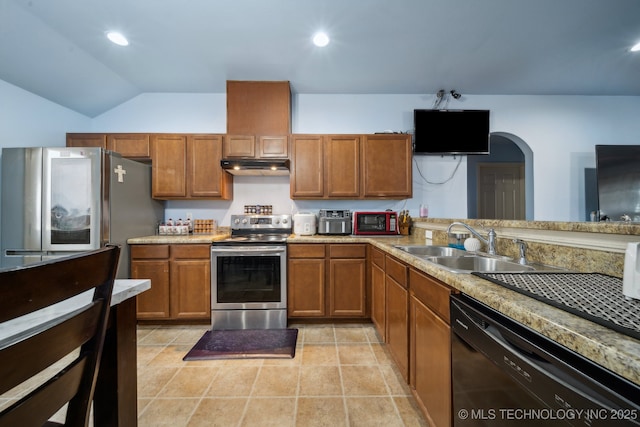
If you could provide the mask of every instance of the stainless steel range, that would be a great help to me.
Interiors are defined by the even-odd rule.
[[[287,328],[287,313],[286,240],[292,231],[291,215],[249,215],[231,215],[231,236],[227,239],[214,242],[212,246],[211,263],[212,297],[212,329],[266,329]]]

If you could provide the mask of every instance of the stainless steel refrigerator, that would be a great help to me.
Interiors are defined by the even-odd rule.
[[[128,238],[152,235],[163,216],[163,204],[151,198],[151,166],[123,158],[119,154],[98,148],[39,147],[35,148],[2,148],[1,191],[1,247],[3,268],[18,266],[99,248],[107,244],[117,244],[122,246],[117,278],[129,278],[129,252],[126,242]]]

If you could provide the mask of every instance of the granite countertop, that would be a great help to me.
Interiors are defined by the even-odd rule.
[[[453,288],[468,295],[557,342],[635,383],[640,385],[640,341],[521,294],[470,274],[455,274],[420,259],[394,247],[395,245],[424,244],[425,240],[412,236],[382,236],[378,237],[360,236],[331,236],[327,235],[299,236],[293,235],[286,241],[291,244],[302,243],[369,243],[391,255],[447,284]],[[194,236],[189,239],[179,236],[151,236],[147,238],[129,239],[128,243],[207,243],[224,238],[225,234],[211,236]]]
[[[36,329],[40,326],[67,314],[85,305],[90,302],[93,294],[93,290],[88,291],[69,299],[13,320],[5,322],[0,325],[0,347],[9,342],[13,341],[29,331]],[[112,307],[151,288],[151,283],[149,279],[117,279],[114,284],[111,301]]]

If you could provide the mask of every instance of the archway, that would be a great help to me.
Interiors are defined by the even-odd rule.
[[[526,142],[517,136],[506,132],[492,132],[490,135],[490,146],[491,154],[487,156],[468,156],[467,161],[467,218],[478,218],[477,205],[477,185],[478,179],[477,172],[479,163],[485,163],[524,162],[525,194],[525,220],[534,220],[534,197],[533,152]]]

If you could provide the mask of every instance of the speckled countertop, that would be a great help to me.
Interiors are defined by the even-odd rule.
[[[640,341],[629,337],[536,300],[470,274],[454,274],[411,255],[394,247],[403,244],[423,244],[425,240],[419,241],[413,236],[383,237],[327,236],[291,236],[287,243],[370,243],[374,246],[418,269],[448,284],[453,288],[470,296],[597,363],[640,385]],[[152,236],[128,240],[129,244],[152,243],[207,243],[224,238],[225,234],[203,236]]]

